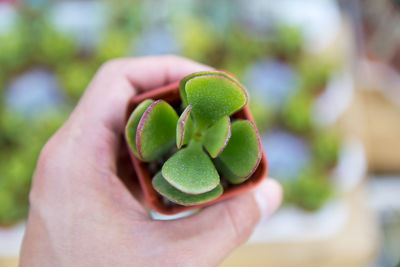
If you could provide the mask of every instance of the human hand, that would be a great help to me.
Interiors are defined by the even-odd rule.
[[[232,250],[247,240],[262,215],[270,215],[281,203],[281,189],[278,183],[268,178],[252,191],[203,209],[201,212],[190,217],[174,221],[154,221],[121,181],[117,164],[123,139],[121,138],[124,127],[126,109],[128,102],[135,93],[152,89],[176,81],[193,72],[207,70],[211,68],[183,58],[171,56],[129,59],[119,59],[108,62],[99,70],[68,120],[48,142],[41,153],[33,181],[30,197],[30,211],[20,257],[21,266],[213,266],[219,264]]]

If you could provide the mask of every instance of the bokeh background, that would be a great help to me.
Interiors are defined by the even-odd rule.
[[[29,206],[28,197],[31,179],[40,150],[47,140],[67,118],[96,71],[104,62],[113,58],[168,54],[178,54],[232,73],[248,88],[251,97],[250,105],[259,128],[270,165],[270,176],[279,180],[284,187],[284,205],[273,217],[260,223],[249,242],[225,261],[224,266],[310,266],[395,266],[400,260],[400,6],[397,0],[365,1],[307,0],[244,0],[196,1],[192,0],[54,1],[46,0],[0,1],[0,266],[15,266]]]

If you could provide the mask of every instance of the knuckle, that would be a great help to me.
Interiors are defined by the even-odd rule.
[[[42,149],[39,155],[38,159],[37,166],[35,174],[37,174],[34,176],[42,176],[39,174],[42,174],[46,172],[46,171],[50,169],[51,161],[55,151],[55,148],[53,144],[53,138],[49,140]]]
[[[54,170],[54,166],[57,161],[59,161],[63,154],[63,151],[65,151],[66,141],[68,138],[64,132],[68,132],[67,122],[52,136],[50,138],[43,147],[40,152],[38,157],[36,169],[35,174],[35,179],[39,177],[46,176],[50,171]]]
[[[45,174],[48,170],[50,168],[49,165],[49,159],[51,159],[52,155],[51,149],[52,150],[50,142],[48,141],[42,149],[39,155],[36,168],[33,179],[32,184],[32,186],[29,195],[29,200],[32,207],[43,195],[44,190],[47,190],[43,188]]]
[[[61,150],[58,144],[59,143],[57,134],[56,134],[50,138],[41,150],[39,154],[30,192],[29,195],[29,200],[32,205],[36,204],[42,200],[45,196],[49,194],[49,190],[51,190],[52,185],[51,181],[59,175],[56,166],[56,162]]]
[[[52,147],[51,140],[49,140],[44,146],[40,152],[38,160],[38,167],[45,166],[50,158],[51,158],[52,152]]]

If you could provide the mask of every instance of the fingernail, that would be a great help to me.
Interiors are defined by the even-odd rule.
[[[257,203],[262,217],[267,216],[271,214],[280,206],[282,199],[282,190],[280,185],[275,179],[267,178],[258,186],[254,190],[254,197]]]

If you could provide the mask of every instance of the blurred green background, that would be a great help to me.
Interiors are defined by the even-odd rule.
[[[252,96],[251,105],[257,124],[264,136],[265,148],[271,164],[270,175],[281,180],[285,187],[285,202],[294,204],[306,210],[318,210],[335,192],[331,185],[330,173],[336,164],[341,140],[335,131],[312,122],[313,103],[324,91],[330,78],[340,66],[339,60],[329,53],[311,53],[307,51],[303,28],[274,18],[257,18],[242,0],[232,4],[228,1],[133,1],[75,2],[23,1],[16,5],[12,11],[3,12],[3,26],[0,37],[0,225],[12,224],[27,217],[28,195],[31,179],[40,150],[47,140],[67,118],[96,71],[105,61],[119,57],[165,54],[178,54],[232,73],[247,86]]]
[[[233,73],[250,92],[250,106],[259,129],[270,166],[269,175],[279,180],[284,188],[284,206],[254,233],[268,248],[253,257],[252,250],[247,259],[279,258],[277,266],[366,266],[359,263],[368,262],[372,266],[393,266],[399,262],[400,234],[400,122],[400,4],[398,0],[281,0],[277,1],[241,0],[131,0],[85,0],[0,0],[0,257],[15,254],[20,244],[29,207],[28,195],[35,166],[41,149],[48,139],[66,120],[98,68],[106,61],[114,58],[169,54],[177,54]],[[350,259],[359,264],[349,264]]]

